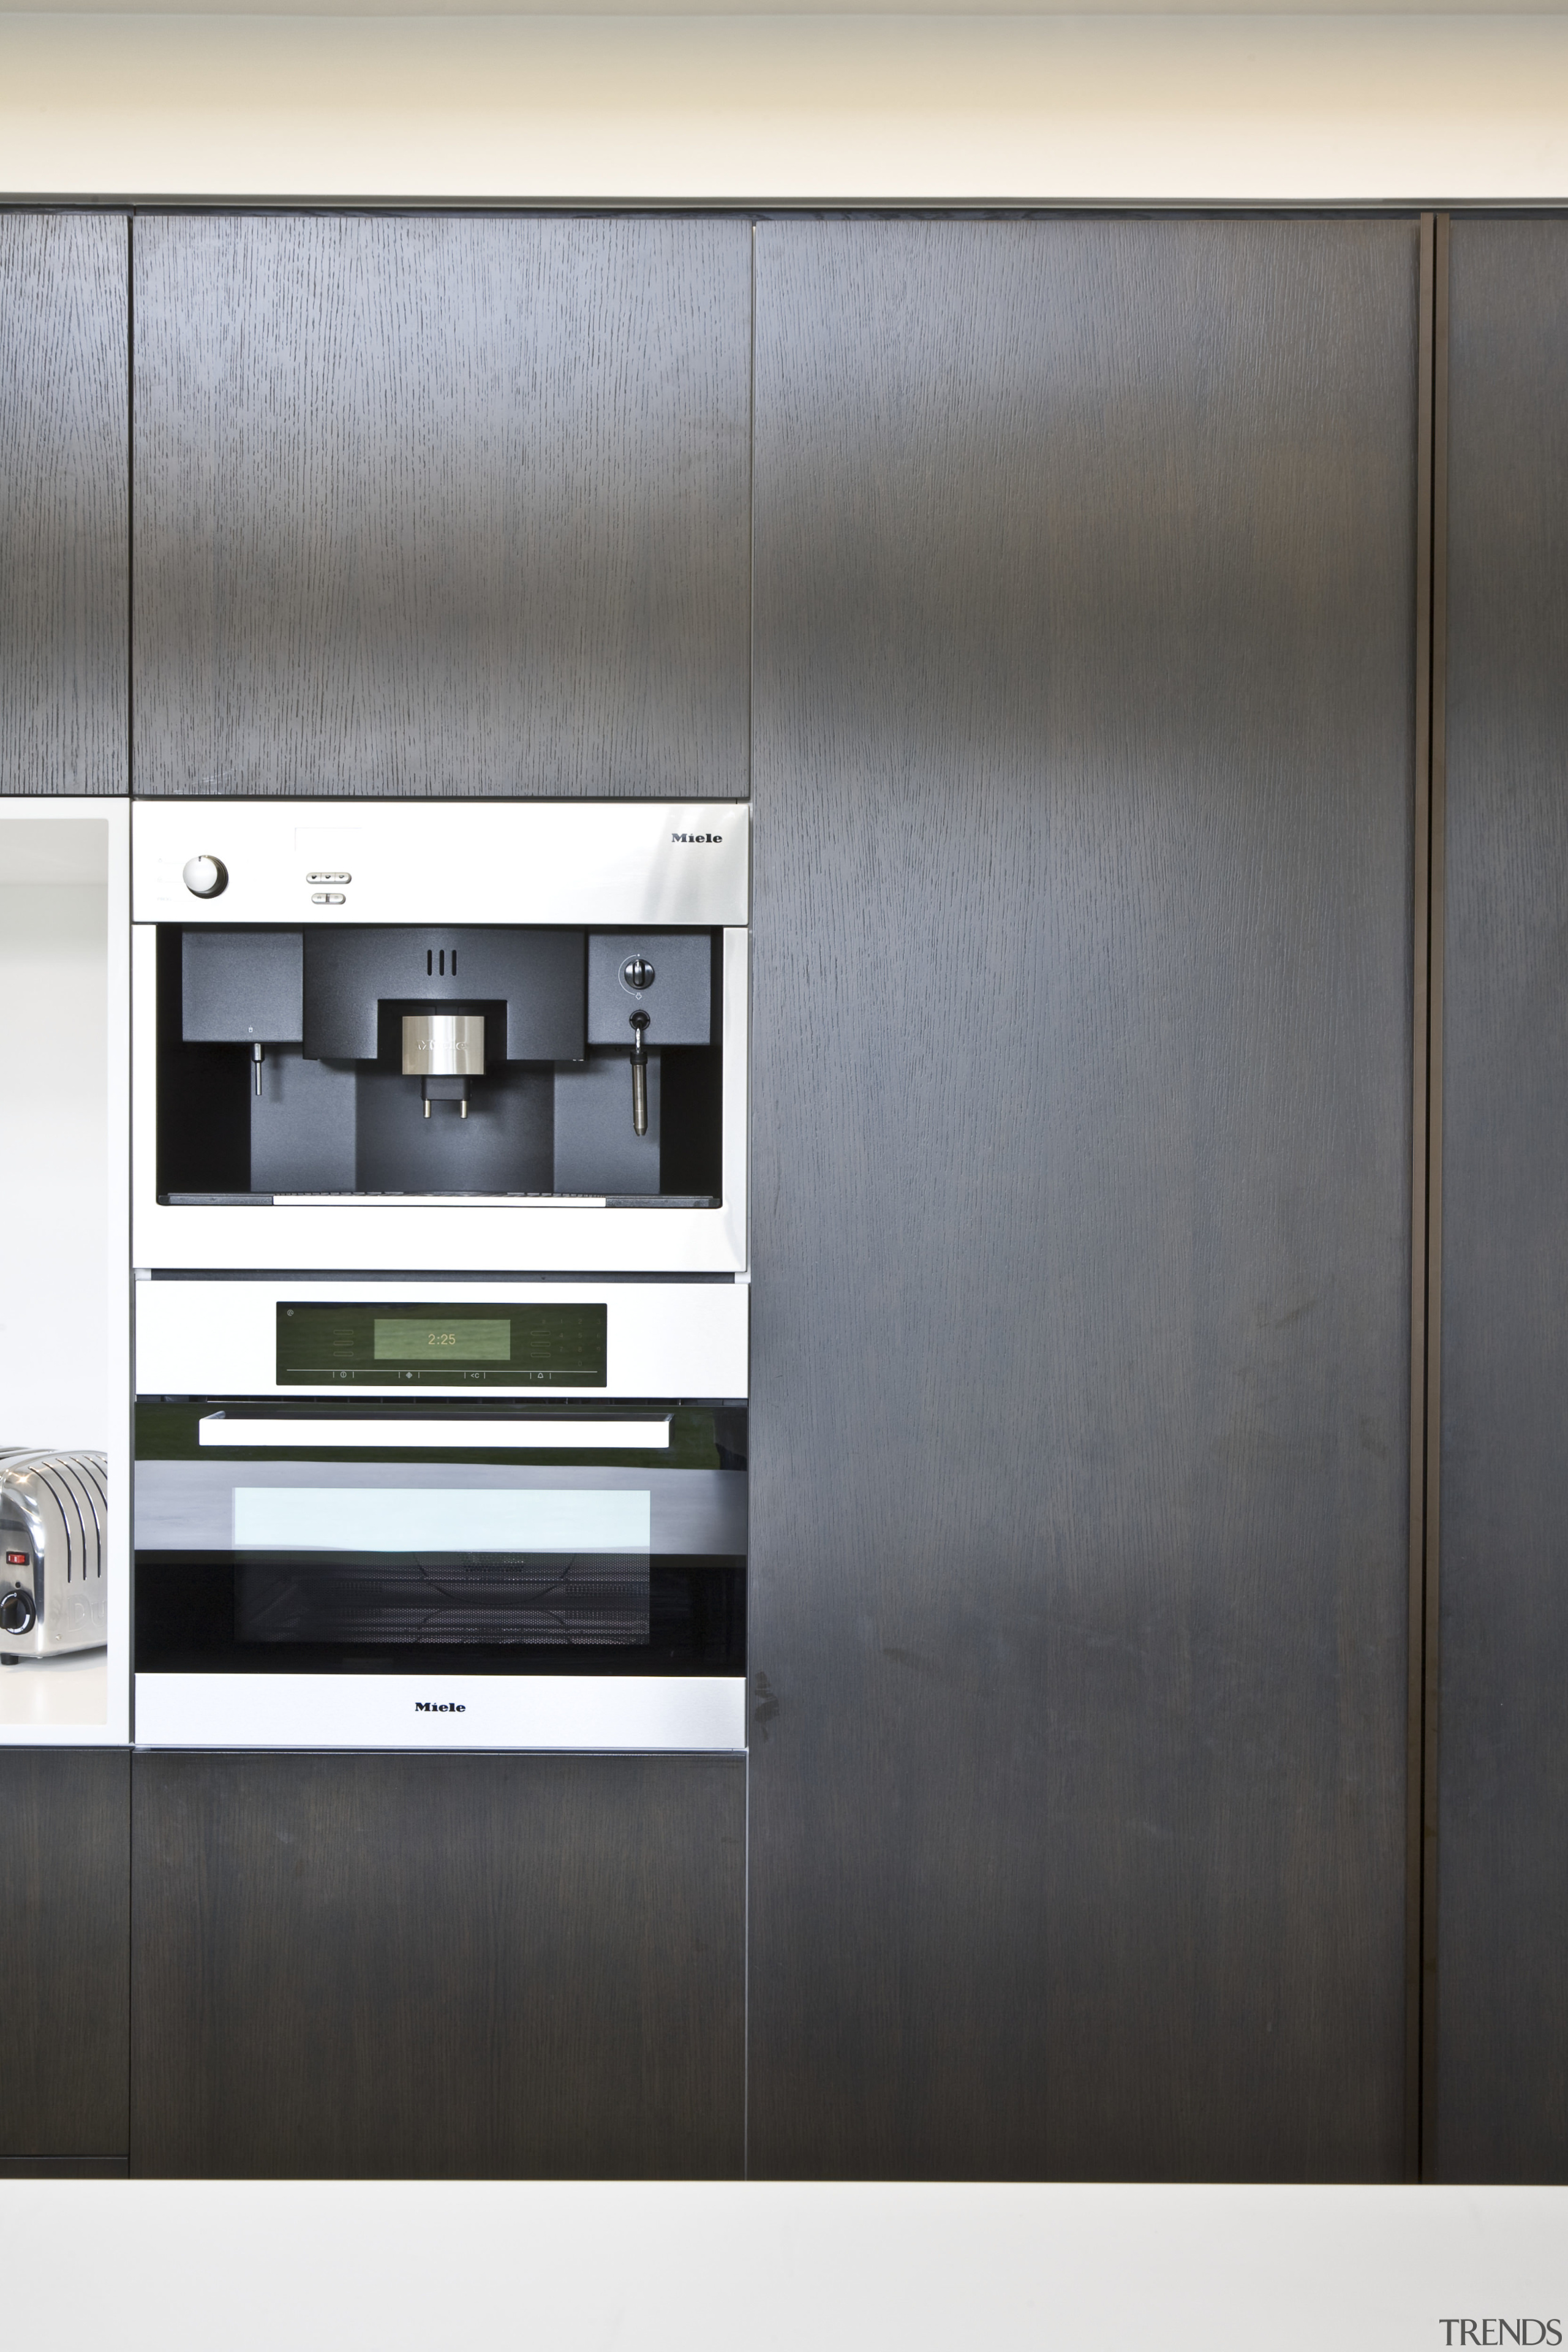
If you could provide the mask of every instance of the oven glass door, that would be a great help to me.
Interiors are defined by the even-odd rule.
[[[746,1435],[744,1409],[638,1402],[591,1406],[216,1399],[137,1406],[135,1664],[140,1675],[414,1674],[734,1676],[745,1671]]]

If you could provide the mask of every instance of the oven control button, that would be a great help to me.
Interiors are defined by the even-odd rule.
[[[340,906],[345,903],[344,894],[338,892],[312,892],[311,897],[311,903],[317,905]]]
[[[183,878],[188,890],[198,898],[210,898],[221,894],[227,885],[228,877],[226,869],[221,861],[210,856],[198,856],[187,861],[183,869]]]
[[[37,1621],[36,1608],[31,1595],[19,1589],[15,1589],[0,1599],[0,1630],[11,1635],[22,1635],[31,1631]]]

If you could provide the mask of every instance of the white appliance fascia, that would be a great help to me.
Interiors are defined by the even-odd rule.
[[[458,1298],[466,1305],[606,1306],[606,1383],[595,1389],[550,1388],[551,1402],[575,1396],[605,1402],[616,1398],[697,1397],[743,1400],[748,1394],[749,1284],[735,1282],[465,1282],[459,1286],[420,1278],[335,1281],[279,1279],[138,1279],[134,1286],[136,1389],[139,1394],[302,1399],[344,1393],[326,1386],[279,1385],[277,1379],[278,1307],[296,1304],[440,1307]],[[407,1389],[355,1385],[353,1401],[408,1396]],[[486,1386],[486,1399],[542,1398],[538,1389]],[[420,1394],[436,1410],[440,1397],[426,1387]]]
[[[512,1749],[550,1752],[744,1752],[745,1683],[742,1676],[469,1676],[436,1672],[424,1675],[278,1675],[139,1674],[136,1678],[136,1744],[141,1748],[366,1749]]]
[[[744,1273],[747,1264],[750,814],[744,803],[385,802],[300,803],[195,800],[141,802],[132,806],[132,1260],[144,1268],[365,1271],[402,1265],[443,1271]],[[586,1198],[295,1196],[255,1207],[159,1202],[156,1152],[156,925],[547,925],[606,929],[687,926],[723,933],[721,1202],[717,1208],[615,1206]],[[192,895],[183,872],[198,856],[221,862],[226,887],[210,900]]]

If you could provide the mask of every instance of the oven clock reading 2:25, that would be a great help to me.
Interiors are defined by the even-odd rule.
[[[426,1360],[431,1350],[450,1350],[454,1361],[509,1363],[510,1356],[510,1325],[509,1318],[465,1319],[461,1322],[435,1324],[426,1320],[377,1316],[374,1322],[374,1355],[376,1361],[408,1362]]]

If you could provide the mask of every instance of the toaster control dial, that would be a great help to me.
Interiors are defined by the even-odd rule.
[[[227,885],[228,877],[226,869],[221,861],[210,856],[197,856],[187,861],[183,869],[183,879],[188,890],[198,898],[210,898],[221,894]]]
[[[18,1588],[7,1592],[0,1600],[0,1631],[15,1635],[22,1635],[31,1631],[37,1621],[37,1612],[32,1595]]]

